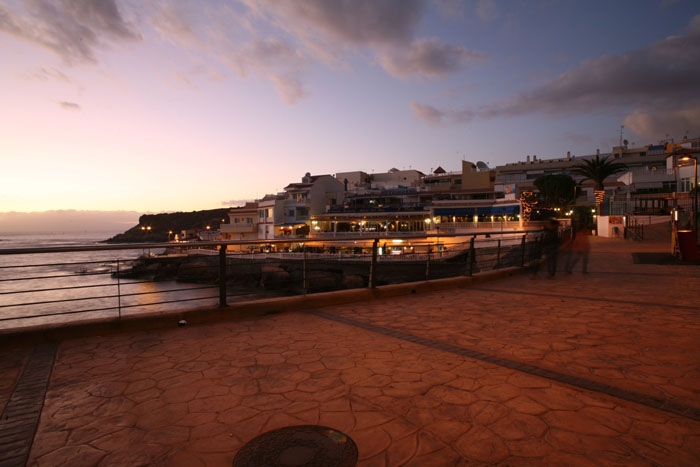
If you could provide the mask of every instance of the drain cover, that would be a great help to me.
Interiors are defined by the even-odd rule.
[[[353,440],[346,435],[331,428],[315,425],[287,427],[265,433],[253,439],[242,448],[235,457],[233,463],[233,467],[256,467],[260,466],[279,467],[351,467],[356,465],[358,450]]]

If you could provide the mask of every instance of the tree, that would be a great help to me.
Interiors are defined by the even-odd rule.
[[[549,174],[538,177],[534,183],[538,189],[546,206],[551,207],[561,207],[569,204],[574,200],[574,196],[576,183],[570,175],[562,174]]]
[[[573,168],[572,172],[583,177],[585,179],[591,180],[594,184],[594,188],[596,192],[596,204],[598,207],[599,212],[600,208],[604,201],[604,180],[608,177],[626,170],[627,166],[623,163],[613,161],[609,161],[607,157],[600,158],[597,154],[595,159],[584,159],[581,164]]]

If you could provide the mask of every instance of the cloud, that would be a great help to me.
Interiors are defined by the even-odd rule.
[[[271,72],[292,74],[293,73],[298,75],[301,71],[305,64],[305,60],[301,52],[297,50],[288,42],[280,38],[263,38],[255,37],[252,41],[244,44],[241,50],[231,54],[229,58],[230,62],[237,70],[241,76],[245,77],[249,69],[253,69],[260,72],[265,75]]]
[[[700,33],[691,35],[670,37],[649,47],[621,55],[606,55],[585,61],[575,70],[561,74],[553,80],[529,93],[520,95],[508,102],[491,105],[482,112],[484,116],[516,116],[536,112],[559,114],[632,106],[643,102],[650,106],[662,106],[667,107],[680,105],[691,99],[697,99],[700,80]]]
[[[605,55],[582,62],[577,68],[561,74],[552,80],[530,91],[499,102],[493,102],[478,108],[468,108],[457,112],[470,114],[476,118],[486,119],[502,117],[515,117],[532,114],[563,115],[586,113],[599,111],[645,109],[668,110],[686,107],[700,100],[700,29],[696,25],[700,20],[696,17],[692,20],[687,34],[672,36],[644,48],[618,55]]]
[[[28,72],[24,75],[30,78],[42,81],[54,81],[61,82],[67,84],[71,84],[72,82],[70,78],[63,72],[53,67],[41,67],[33,71]]]
[[[437,125],[445,123],[459,124],[463,124],[467,123],[473,119],[474,115],[469,109],[459,110],[442,110],[426,104],[421,104],[417,102],[411,102],[411,108],[414,116],[419,119],[431,125]]]
[[[62,109],[72,111],[76,111],[81,110],[81,106],[79,104],[71,102],[63,101],[59,103],[59,104]]]
[[[303,83],[296,77],[292,75],[288,76],[284,76],[275,74],[271,74],[267,76],[273,83],[277,91],[283,98],[287,104],[292,105],[296,103],[300,99],[306,96],[307,92],[305,91]]]
[[[139,213],[134,211],[92,211],[70,210],[53,210],[51,211],[21,212],[0,212],[0,223],[4,232],[58,232],[63,231],[67,232],[78,231],[106,231],[105,239],[114,233],[124,231],[133,226],[138,224]]]
[[[256,201],[253,199],[232,199],[234,200],[222,201],[221,204],[222,206],[239,207],[243,206],[247,203]]]
[[[443,19],[448,19],[462,18],[464,15],[464,0],[433,0],[437,8],[438,12]]]
[[[210,75],[225,67],[235,70],[242,79],[252,76],[269,80],[285,102],[294,104],[307,95],[306,74],[312,64],[319,62],[333,69],[351,67],[349,56],[380,63],[388,73],[401,78],[412,76],[437,79],[459,71],[482,56],[462,45],[446,44],[437,39],[417,38],[416,34],[427,10],[427,0],[249,0],[222,2],[190,2],[186,0],[148,0],[141,2],[126,0],[23,0],[6,7],[0,0],[0,32],[48,49],[63,59],[66,65],[97,63],[102,48],[154,36],[185,50],[192,65],[208,64],[213,73],[200,73],[199,77]],[[193,89],[197,88],[197,74],[192,72],[194,66],[185,66],[181,69],[167,73]]]
[[[422,104],[415,102],[411,102],[411,108],[414,116],[423,121],[430,124],[434,125],[441,124],[446,115],[444,111],[439,110],[433,106]]]
[[[688,108],[662,111],[646,110],[639,109],[626,116],[623,122],[626,128],[639,137],[648,140],[654,140],[663,138],[666,134],[673,135],[695,135],[700,133],[700,105],[695,105]]]
[[[189,4],[172,1],[170,2],[155,3],[152,12],[149,17],[149,22],[160,35],[165,40],[188,47],[193,47],[199,43],[198,35],[195,31],[194,23],[191,19],[194,15],[187,8]]]
[[[122,16],[114,0],[26,0],[18,12],[0,4],[0,31],[31,43],[39,45],[55,53],[67,63],[96,62],[95,49],[105,45],[105,41],[114,41],[137,40],[141,37]]]
[[[463,68],[468,63],[484,59],[484,55],[471,51],[464,47],[445,44],[434,38],[414,41],[408,49],[401,49],[391,54],[384,55],[380,60],[384,68],[392,75],[403,78],[413,75],[442,78]]]
[[[395,44],[410,41],[421,17],[425,6],[424,0],[338,0],[331,2],[324,0],[307,0],[303,1],[287,0],[269,0],[259,1],[247,0],[250,7],[282,20],[284,26],[300,35],[310,31],[320,33],[339,41],[358,45]]]
[[[496,19],[500,16],[500,12],[494,0],[478,0],[475,10],[476,15],[482,23],[487,24]]]

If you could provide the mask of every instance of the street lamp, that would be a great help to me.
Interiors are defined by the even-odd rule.
[[[440,232],[440,225],[441,219],[438,217],[434,217],[433,220],[437,233],[436,243],[436,247],[438,251],[439,255],[441,255],[442,251],[442,249],[439,242],[440,242],[439,236]]]
[[[700,191],[698,187],[697,164],[697,157],[689,156],[684,156],[680,158],[679,157],[679,161],[688,161],[693,160],[694,164],[694,191],[693,208],[694,228],[696,240],[696,245],[698,241],[698,211],[697,213],[698,205],[698,191]]]

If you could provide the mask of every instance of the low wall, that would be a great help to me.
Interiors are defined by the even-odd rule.
[[[111,320],[88,320],[77,322],[32,326],[0,330],[1,342],[6,345],[11,345],[36,341],[59,341],[71,338],[101,335],[123,332],[135,332],[167,328],[175,328],[182,319],[190,325],[255,318],[266,315],[294,311],[302,311],[329,306],[407,295],[425,293],[468,286],[511,276],[526,270],[520,267],[512,267],[466,276],[381,286],[374,289],[362,288],[288,297],[283,297],[236,303],[223,308],[200,308],[184,311],[177,311],[134,315]]]

